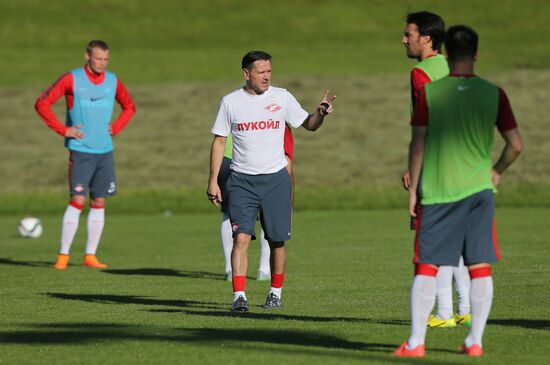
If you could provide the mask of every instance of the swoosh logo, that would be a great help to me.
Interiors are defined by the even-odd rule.
[[[458,87],[458,91],[460,91],[461,92],[466,90],[470,88],[470,85],[459,85]]]

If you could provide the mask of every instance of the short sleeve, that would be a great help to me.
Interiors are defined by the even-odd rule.
[[[431,80],[422,69],[414,67],[411,72],[411,91],[412,95],[411,96],[413,104],[414,105],[421,89],[423,89],[426,84],[431,82]]]
[[[411,125],[419,127],[422,126],[428,126],[429,118],[429,112],[427,104],[426,97],[425,89],[424,88],[419,91],[417,99],[415,105],[411,121]]]
[[[299,127],[306,119],[310,114],[304,110],[295,98],[291,93],[287,92],[287,105],[286,110],[285,121],[295,128]]]
[[[497,128],[500,132],[503,132],[517,128],[517,124],[514,115],[508,98],[505,92],[499,87],[499,98],[497,120],[496,124]]]
[[[221,136],[226,137],[231,133],[231,119],[228,107],[224,100],[222,98],[218,112],[217,116],[211,131],[213,134]]]

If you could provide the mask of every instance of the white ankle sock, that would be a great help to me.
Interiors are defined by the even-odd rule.
[[[482,346],[482,338],[484,330],[491,309],[493,294],[493,281],[491,276],[476,278],[471,281],[471,291],[470,295],[471,305],[471,312],[472,322],[469,334],[465,341],[465,345],[469,347],[475,344]]]
[[[235,292],[234,293],[234,301],[238,299],[240,297],[238,296],[243,296],[246,301],[247,299],[246,295],[244,291],[237,291]]]
[[[270,289],[270,293],[274,293],[278,298],[282,298],[282,288],[277,288],[271,287]]]
[[[231,254],[233,247],[233,243],[232,230],[230,221],[229,217],[226,213],[222,213],[222,217],[220,227],[220,235],[221,243],[225,260],[225,274],[232,272],[231,261]]]
[[[81,213],[81,209],[79,209],[69,204],[63,216],[62,224],[61,243],[60,252],[58,253],[68,255],[73,241],[78,228],[79,222],[79,218]]]
[[[411,292],[411,336],[408,341],[408,348],[411,349],[424,344],[428,318],[433,308],[435,302],[436,280],[434,276],[416,275],[413,281]]]
[[[105,208],[96,209],[98,208],[91,208],[88,215],[87,227],[88,231],[88,236],[86,248],[86,254],[95,255],[97,250],[98,245],[101,237],[104,226],[105,214]]]

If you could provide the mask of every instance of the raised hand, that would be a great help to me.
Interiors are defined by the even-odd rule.
[[[321,101],[319,104],[318,108],[317,108],[319,113],[323,116],[327,115],[333,112],[334,109],[332,103],[336,98],[336,94],[329,97],[329,89],[325,90],[325,91]]]

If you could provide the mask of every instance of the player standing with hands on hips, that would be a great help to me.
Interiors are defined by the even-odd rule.
[[[36,110],[45,123],[55,132],[65,137],[65,145],[69,150],[69,167],[70,201],[63,218],[60,250],[54,268],[61,270],[68,268],[69,252],[78,227],[79,217],[89,193],[91,198],[90,211],[88,217],[88,235],[85,255],[82,265],[98,269],[108,267],[97,259],[96,252],[104,225],[105,198],[116,194],[116,184],[112,137],[121,132],[135,113],[135,106],[123,83],[112,73],[105,71],[110,57],[109,46],[102,40],[92,40],[88,45],[85,54],[86,64],[82,67],[66,73],[40,95],[35,105]],[[67,119],[66,124],[61,123],[52,110],[52,105],[64,95],[67,105]],[[122,111],[117,120],[111,123],[115,100],[120,104]]]
[[[210,201],[217,206],[225,199],[229,200],[228,208],[233,232],[234,242],[231,258],[232,264],[232,281],[234,296],[231,311],[242,312],[249,310],[245,288],[248,265],[248,249],[251,238],[255,233],[256,216],[260,212],[260,221],[271,250],[271,288],[263,308],[278,308],[282,306],[281,295],[285,275],[286,257],[285,241],[291,239],[291,179],[286,168],[287,163],[283,148],[285,122],[295,128],[302,126],[307,130],[314,131],[320,127],[325,117],[333,111],[332,102],[337,96],[329,96],[328,89],[313,114],[307,113],[287,90],[271,86],[272,64],[270,55],[261,51],[250,51],[242,58],[242,68],[245,85],[222,98],[221,104],[212,131],[214,137],[211,148],[210,171],[207,194]],[[227,183],[228,197],[222,196],[217,180],[223,156],[226,139],[230,133],[233,137],[233,158],[231,164],[231,173]]]
[[[418,215],[416,208],[418,199],[417,190],[420,183],[422,194],[421,201],[422,209],[419,219],[418,255],[415,259],[415,275],[411,291],[411,337],[394,352],[396,356],[420,357],[425,355],[426,322],[434,305],[436,290],[436,277],[439,266],[449,265],[456,266],[462,255],[471,277],[471,328],[462,346],[462,351],[469,356],[479,356],[483,354],[482,337],[492,304],[493,294],[493,283],[490,264],[499,261],[500,255],[497,245],[494,218],[494,193],[504,171],[517,159],[523,148],[522,140],[508,99],[504,91],[474,74],[474,63],[477,58],[478,34],[468,26],[458,25],[449,28],[446,33],[445,46],[451,75],[425,85],[418,97],[411,122],[412,132],[409,155],[409,167],[411,184],[409,190],[409,214],[414,217]],[[491,154],[495,126],[500,133],[505,144],[500,156],[494,165],[491,161]]]

